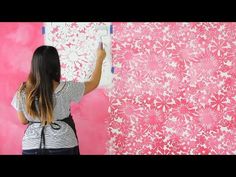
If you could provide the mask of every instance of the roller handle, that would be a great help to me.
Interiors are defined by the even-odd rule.
[[[103,49],[103,42],[99,42],[99,46],[98,47],[99,49]]]

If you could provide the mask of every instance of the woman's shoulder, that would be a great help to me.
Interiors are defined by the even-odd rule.
[[[73,85],[74,81],[61,81],[59,87],[66,89],[72,85]]]
[[[71,81],[60,81],[60,83],[57,88],[56,87],[55,93],[65,93],[69,90],[70,90],[71,87],[73,87],[73,85],[78,83],[79,82]]]
[[[83,84],[83,82],[75,81],[72,80],[68,81],[64,81],[62,82],[66,84],[64,85],[71,86]]]
[[[17,95],[20,97],[25,97],[26,91],[26,83],[24,82],[22,83],[21,83],[17,91]]]
[[[72,81],[64,81],[61,83],[61,87],[62,86],[64,91],[66,92],[64,93],[70,92],[74,92],[74,91],[76,92],[80,90],[84,90],[84,82],[75,81],[71,80]]]

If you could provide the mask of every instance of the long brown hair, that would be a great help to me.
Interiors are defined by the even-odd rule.
[[[53,80],[60,83],[60,78],[61,74],[59,56],[57,51],[55,47],[49,46],[44,45],[37,48],[34,53],[32,59],[31,65],[31,69],[27,80],[25,84],[21,87],[21,91],[25,88],[26,98],[26,110],[29,115],[34,118],[37,117],[41,120],[42,124],[50,124],[53,120]]]

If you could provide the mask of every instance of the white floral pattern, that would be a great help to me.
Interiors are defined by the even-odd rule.
[[[89,79],[95,66],[96,56],[96,50],[98,47],[100,37],[101,35],[107,55],[104,61],[102,75],[101,79],[100,86],[107,86],[111,85],[112,77],[111,69],[112,65],[111,54],[111,42],[110,27],[111,23],[98,23],[86,22],[82,23],[76,22],[64,23],[48,22],[44,23],[45,27],[45,44],[55,46],[59,52],[62,70],[62,80],[70,80],[85,81]]]
[[[115,66],[115,75],[113,81],[113,88],[107,91],[110,100],[109,113],[110,113],[108,130],[109,138],[107,142],[107,154],[236,154],[236,57],[236,23],[200,23],[113,23],[114,31],[112,42],[113,65]]]

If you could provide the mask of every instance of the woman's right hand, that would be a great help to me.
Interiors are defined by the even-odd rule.
[[[97,60],[101,61],[101,62],[105,59],[106,55],[106,53],[104,49],[102,48],[98,48],[97,51]]]
[[[96,88],[99,84],[101,78],[102,68],[103,60],[105,59],[106,55],[106,53],[104,49],[102,48],[104,47],[99,47],[97,50],[97,59],[95,68],[91,76],[91,79],[90,80],[85,82],[85,86],[84,95],[90,92]]]

